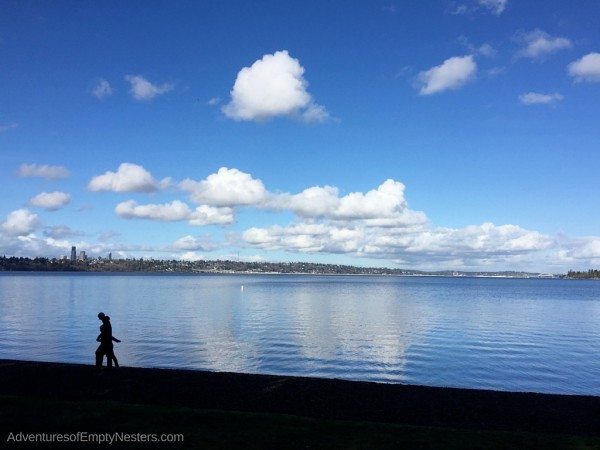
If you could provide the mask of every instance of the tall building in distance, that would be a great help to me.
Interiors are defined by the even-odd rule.
[[[70,258],[71,262],[75,262],[76,260],[76,247],[74,246],[72,246],[71,250],[71,254]]]

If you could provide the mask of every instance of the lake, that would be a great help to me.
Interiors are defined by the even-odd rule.
[[[217,275],[0,273],[0,358],[93,364],[100,322],[96,316],[100,310],[111,316],[114,336],[124,341],[114,346],[121,365],[144,367],[182,368],[253,373],[278,374],[515,391],[600,395],[600,282],[545,279],[267,275]]]

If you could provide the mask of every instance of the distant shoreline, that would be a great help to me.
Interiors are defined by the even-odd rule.
[[[184,275],[195,276],[210,275],[221,275],[276,276],[284,275],[295,276],[340,277],[370,277],[393,278],[427,278],[472,279],[476,278],[495,279],[548,280],[583,280],[579,278],[571,278],[564,276],[545,277],[531,276],[516,276],[473,274],[465,274],[460,276],[439,274],[380,274],[358,273],[317,273],[295,272],[255,272],[233,271],[149,271],[88,271],[84,270],[80,271],[38,270],[0,270],[0,275],[5,274],[67,274],[90,275],[162,275],[171,276]]]
[[[438,277],[459,278],[463,277],[480,278],[540,279],[569,278],[580,278],[577,276],[569,277],[565,274],[555,274],[535,272],[511,271],[467,271],[453,270],[429,271],[380,267],[362,267],[345,265],[298,262],[249,262],[226,260],[200,260],[196,261],[137,259],[116,259],[102,258],[77,260],[61,259],[9,257],[0,257],[0,272],[75,272],[144,273],[228,274],[305,275],[335,275],[340,276],[353,275],[376,276],[427,277]],[[569,275],[589,275],[585,272],[569,272]]]

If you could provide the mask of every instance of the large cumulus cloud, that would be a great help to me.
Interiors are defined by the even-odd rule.
[[[303,77],[305,70],[297,59],[290,56],[287,49],[270,54],[265,55],[250,66],[242,68],[238,74],[230,94],[231,98],[230,102],[222,107],[223,113],[228,117],[235,120],[252,121],[262,121],[279,116],[296,116],[308,122],[322,122],[330,116],[324,106],[316,104],[307,90],[309,84]]]

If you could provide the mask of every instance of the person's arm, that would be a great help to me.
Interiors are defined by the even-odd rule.
[[[101,341],[101,338],[102,334],[99,334],[97,337],[96,341],[99,342]]]
[[[114,337],[112,337],[112,340],[115,342],[119,343],[122,342],[118,339]]]

